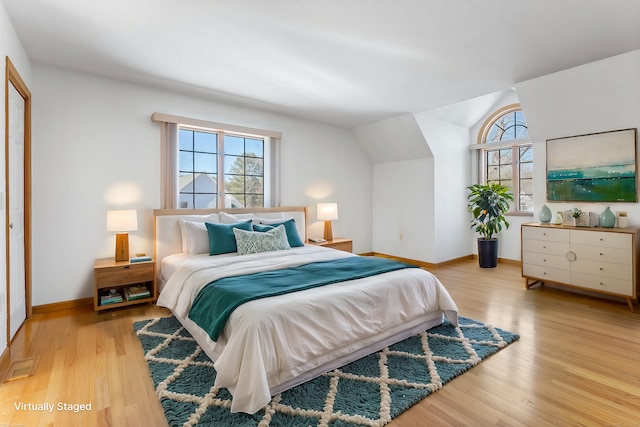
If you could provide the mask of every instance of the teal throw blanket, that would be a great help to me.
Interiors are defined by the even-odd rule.
[[[192,320],[207,332],[213,340],[217,340],[225,327],[228,318],[234,310],[242,304],[249,301],[313,288],[339,282],[358,279],[406,268],[417,268],[417,266],[382,258],[355,256],[336,260],[311,263],[289,268],[281,269],[219,279],[208,284],[196,295],[188,316]]]

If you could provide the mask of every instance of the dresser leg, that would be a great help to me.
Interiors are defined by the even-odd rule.
[[[540,284],[541,286],[545,285],[543,284],[545,283],[540,280],[534,280],[530,283],[528,278],[525,278],[525,283],[526,289],[529,289],[534,286],[538,284]]]
[[[524,280],[524,285],[527,289],[531,289],[532,286],[538,285],[542,286],[545,284],[540,280],[530,279],[527,277],[525,277]],[[533,282],[529,283],[529,280],[533,280]]]
[[[627,298],[628,305],[632,313],[633,311],[634,313],[634,303],[635,301],[631,298]]]

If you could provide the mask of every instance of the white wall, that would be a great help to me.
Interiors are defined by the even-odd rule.
[[[139,231],[130,233],[130,251],[152,253],[152,210],[159,206],[160,194],[159,125],[150,121],[154,111],[238,125],[282,131],[282,205],[304,205],[310,208],[310,234],[321,234],[322,224],[315,221],[315,202],[334,201],[339,203],[340,219],[333,223],[334,235],[354,238],[355,252],[370,252],[372,165],[349,130],[264,112],[231,106],[96,76],[38,64],[33,64],[33,230],[33,304],[38,305],[93,296],[93,259],[113,256],[114,236],[106,231],[106,210],[120,208],[136,208],[139,212]]]
[[[469,241],[470,237],[469,220],[466,208],[465,189],[469,184],[469,133],[467,129],[424,114],[413,115],[410,121],[405,114],[396,120],[390,119],[360,128],[356,132],[362,145],[376,138],[383,138],[388,151],[402,150],[405,146],[403,138],[395,139],[400,133],[394,132],[399,123],[412,131],[401,133],[405,137],[410,134],[415,135],[408,144],[415,147],[418,142],[425,145],[419,150],[411,150],[415,154],[407,160],[374,163],[373,196],[373,251],[380,253],[432,263],[437,263],[468,255],[470,251]],[[372,128],[377,133],[371,134]]]
[[[27,55],[4,8],[4,4],[0,0],[0,57],[2,61],[0,76],[4,86],[0,91],[0,103],[2,110],[0,121],[0,127],[2,138],[2,147],[4,147],[6,127],[5,118],[5,95],[4,83],[6,79],[6,57],[8,57],[28,87],[31,88],[31,66]],[[7,322],[6,273],[6,262],[0,262],[0,321],[4,326]],[[4,148],[0,152],[0,199],[0,215],[4,218],[6,214],[4,201],[6,184],[5,177],[5,152]],[[0,226],[0,259],[6,260],[6,237],[5,226]],[[7,347],[5,327],[0,327],[0,355]]]
[[[379,253],[433,263],[435,234],[434,227],[434,194],[433,189],[434,161],[433,157],[374,164],[373,175],[373,251]]]
[[[468,244],[470,232],[469,223],[470,218],[467,210],[466,187],[470,185],[470,159],[468,146],[470,137],[468,129],[430,116],[426,114],[416,114],[417,121],[433,154],[434,168],[431,184],[427,182],[420,182],[421,186],[431,185],[433,189],[433,202],[434,220],[432,224],[434,237],[431,262],[437,263],[454,259],[470,254]]]
[[[534,166],[536,221],[537,214],[544,204],[548,205],[552,212],[575,208],[600,213],[609,205],[612,211],[629,211],[629,226],[640,227],[640,205],[636,203],[563,203],[546,201],[546,139],[629,128],[640,128],[640,50],[631,52],[517,84],[517,92],[534,141]]]

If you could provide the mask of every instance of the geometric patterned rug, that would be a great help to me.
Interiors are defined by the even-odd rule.
[[[335,427],[358,426],[383,426],[406,410],[497,351],[518,339],[519,335],[467,318],[459,317],[459,328],[446,321],[440,325],[274,396],[267,406],[255,414],[231,413],[229,409],[232,397],[226,389],[217,389],[213,387],[216,374],[211,361],[188,333],[173,316],[135,322],[133,326],[142,345],[155,387],[170,426],[252,426],[269,427],[328,426]]]

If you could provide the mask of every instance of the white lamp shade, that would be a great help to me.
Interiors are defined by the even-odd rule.
[[[116,211],[107,211],[107,231],[120,232],[136,231],[138,229],[137,222],[137,210],[118,210]]]
[[[317,219],[326,221],[337,220],[338,218],[338,210],[337,203],[317,203]]]

